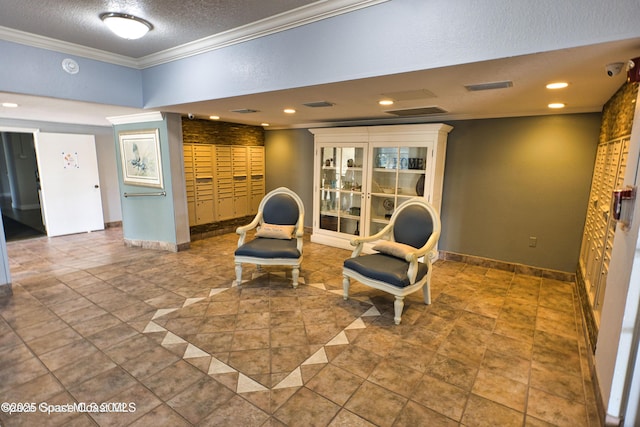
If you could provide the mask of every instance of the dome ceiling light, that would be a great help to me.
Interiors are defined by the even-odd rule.
[[[138,39],[144,36],[149,31],[153,29],[153,25],[149,22],[141,18],[131,15],[113,12],[109,12],[100,14],[100,18],[107,26],[111,31],[120,37],[125,39],[132,40]]]

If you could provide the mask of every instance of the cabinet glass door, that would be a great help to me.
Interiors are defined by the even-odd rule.
[[[354,235],[361,235],[362,195],[364,148],[360,147],[338,146],[322,146],[320,154],[321,162],[320,191],[318,192],[320,199],[320,219],[319,223],[320,229]]]
[[[371,193],[369,211],[368,235],[372,235],[379,231],[387,224],[397,205],[412,197],[424,196],[425,186],[425,175],[428,157],[428,147],[420,146],[377,146],[373,148],[372,157]]]

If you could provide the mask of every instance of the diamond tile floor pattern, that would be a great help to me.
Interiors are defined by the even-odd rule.
[[[0,402],[14,403],[0,410],[0,426],[438,426],[599,426],[574,284],[449,261],[438,261],[434,267],[431,306],[422,304],[419,292],[407,298],[401,326],[393,325],[393,298],[354,282],[348,302],[341,298],[341,265],[351,252],[306,242],[300,285],[295,291],[289,284],[290,271],[273,267],[261,272],[246,265],[242,285],[234,284],[233,252],[237,242],[235,233],[193,242],[189,251],[174,253],[124,247],[120,228],[86,234],[12,242],[7,245],[13,282],[13,296],[0,299]],[[35,412],[8,413],[20,403],[35,403]],[[63,405],[102,403],[103,413]]]

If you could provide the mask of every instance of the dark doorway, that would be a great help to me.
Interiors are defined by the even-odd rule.
[[[38,171],[34,144],[33,133],[0,132],[1,141],[0,152],[0,206],[2,213],[4,231],[7,241],[22,239],[46,235],[46,230],[43,223],[40,205]]]
[[[32,238],[46,235],[42,230],[38,230],[2,214],[3,230],[4,228],[5,238],[7,242]]]

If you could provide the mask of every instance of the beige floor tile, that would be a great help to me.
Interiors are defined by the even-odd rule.
[[[192,242],[190,250],[175,253],[124,247],[121,228],[92,233],[8,244],[15,295],[0,300],[0,400],[33,396],[53,402],[124,399],[137,403],[135,414],[58,414],[47,419],[66,426],[105,425],[223,425],[440,426],[525,425],[533,427],[552,425],[585,425],[598,420],[586,354],[588,350],[576,309],[575,284],[525,274],[530,270],[506,271],[500,263],[475,265],[439,260],[434,265],[431,306],[423,304],[421,292],[407,296],[402,325],[393,324],[393,297],[352,281],[349,300],[343,301],[341,267],[350,251],[313,244],[307,235],[300,287],[291,289],[291,268],[269,267],[259,274],[253,265],[244,267],[244,284],[232,287],[235,274],[232,256],[238,237],[232,233]],[[18,417],[0,414],[0,423],[10,426],[42,424],[42,415]]]
[[[349,400],[344,407],[359,416],[379,426],[391,426],[400,413],[407,402],[407,398],[401,396],[366,380]],[[375,405],[371,404],[376,401]]]
[[[412,396],[411,400],[444,416],[457,422],[461,419],[468,397],[468,392],[460,388],[426,374],[416,389],[416,393]]]
[[[417,385],[423,376],[421,372],[396,362],[393,358],[388,358],[378,364],[367,380],[388,390],[408,398],[412,396]]]
[[[292,396],[278,410],[274,412],[274,417],[281,422],[288,426],[328,425],[341,408],[334,403],[309,389],[302,387]]]
[[[83,382],[100,374],[117,366],[109,357],[101,353],[96,353],[80,359],[76,359],[75,362],[53,371],[54,376],[68,389]]]
[[[136,383],[135,379],[123,369],[119,367],[114,367],[96,376],[70,388],[69,391],[79,402],[105,402],[111,397],[132,386]]]
[[[469,427],[493,427],[497,425],[504,427],[518,427],[523,425],[524,413],[503,406],[493,401],[471,394],[462,418],[462,424]]]
[[[168,425],[174,427],[188,427],[192,425],[190,423],[167,405],[160,405],[136,420],[131,425],[131,427],[140,427],[157,426]]]
[[[191,423],[197,423],[215,410],[225,405],[235,394],[223,385],[210,378],[203,378],[192,385],[185,390],[167,401],[167,404],[184,417]]]
[[[306,384],[307,387],[337,404],[343,406],[364,381],[364,379],[335,366],[331,365],[327,365]]]
[[[358,416],[347,410],[342,409],[331,422],[328,427],[375,427],[375,425]]]
[[[527,386],[522,383],[497,374],[491,370],[480,369],[476,378],[471,392],[476,395],[508,407],[520,412],[524,412],[527,393]]]
[[[258,427],[264,425],[270,415],[248,402],[244,399],[236,395],[225,405],[215,410],[198,424],[199,426],[206,427],[204,426],[222,427],[226,426],[231,427],[237,426]]]
[[[531,416],[547,422],[554,425],[562,427],[567,426],[587,425],[587,416],[586,409],[584,404],[570,401],[565,399],[534,388],[530,388],[526,413]]]
[[[181,360],[142,380],[142,383],[161,399],[166,400],[185,390],[189,386],[194,383],[205,378],[205,374],[185,361]]]
[[[440,354],[436,354],[430,365],[426,368],[426,374],[456,386],[465,390],[470,390],[473,384],[474,379],[477,373],[479,365],[470,365]]]

